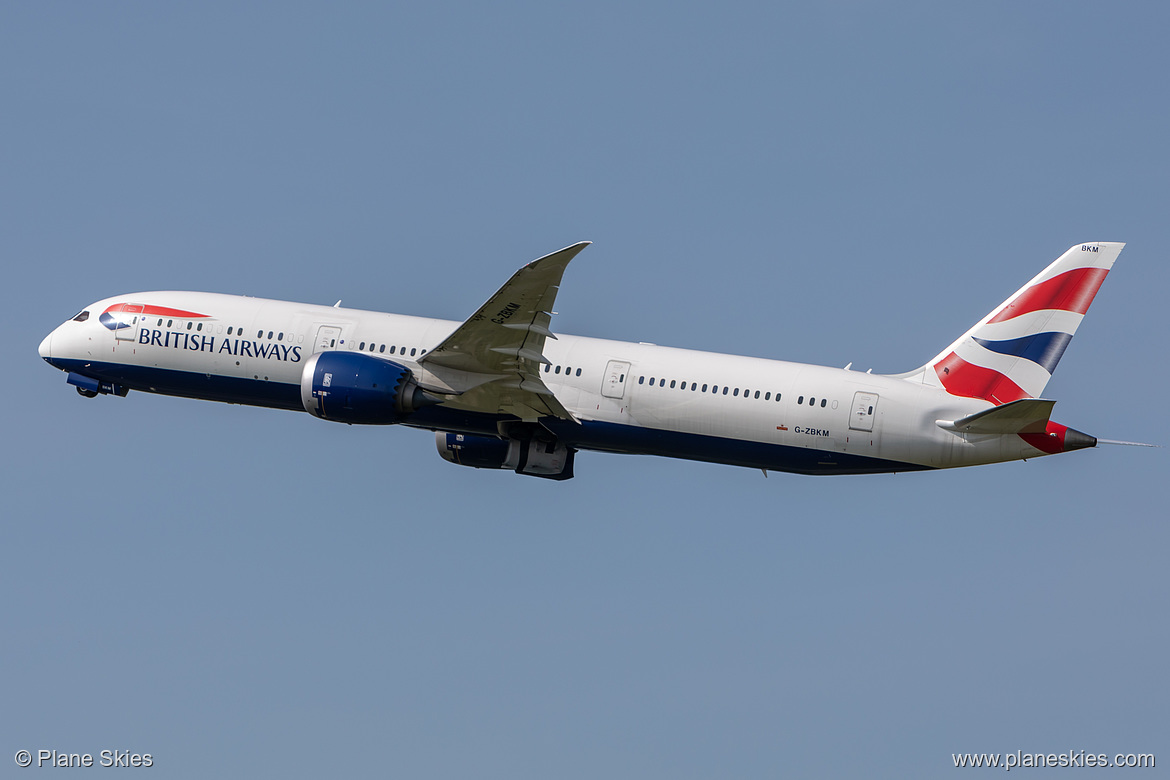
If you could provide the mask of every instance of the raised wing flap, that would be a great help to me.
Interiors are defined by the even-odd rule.
[[[952,421],[937,421],[938,425],[947,430],[966,433],[989,434],[1044,433],[1050,419],[1055,400],[1030,399],[1019,400],[1005,404]]]
[[[546,339],[555,338],[550,329],[553,306],[567,263],[591,242],[580,242],[531,262],[518,271],[464,323],[419,361],[419,365],[440,376],[462,396],[449,403],[469,410],[493,413],[514,413],[526,419],[544,415],[575,419],[545,386],[539,374],[540,364],[549,362],[542,353]]]

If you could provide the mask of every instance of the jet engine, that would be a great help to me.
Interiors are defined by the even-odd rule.
[[[556,440],[546,440],[535,437],[524,439],[504,438],[440,432],[436,433],[436,445],[441,457],[450,462],[475,468],[508,469],[517,473],[557,480],[572,479],[575,450]]]
[[[313,415],[325,420],[353,424],[395,424],[420,407],[441,403],[443,399],[428,394],[419,387],[410,369],[394,362],[359,353],[336,351],[319,352],[308,359],[303,371],[301,381],[301,397],[304,408]]]

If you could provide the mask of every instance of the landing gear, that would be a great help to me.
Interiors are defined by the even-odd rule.
[[[95,398],[99,394],[97,391],[91,390],[79,386],[75,388],[80,396],[87,398]]]

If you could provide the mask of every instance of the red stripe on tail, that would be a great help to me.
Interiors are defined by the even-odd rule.
[[[1035,311],[1047,309],[1063,310],[1082,314],[1086,312],[1108,273],[1108,269],[1096,268],[1078,268],[1063,273],[1029,288],[1022,293],[1008,306],[988,322],[993,323],[1008,320]]]
[[[933,367],[947,392],[957,396],[984,399],[998,405],[1032,397],[999,371],[975,365],[964,360],[952,351],[948,356],[936,363]]]

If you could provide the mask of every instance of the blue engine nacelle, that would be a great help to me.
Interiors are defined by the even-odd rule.
[[[475,468],[508,469],[523,474],[556,480],[572,479],[575,450],[555,440],[501,438],[437,431],[436,436],[436,445],[441,457],[450,462]]]
[[[394,424],[422,406],[441,403],[443,399],[428,395],[417,385],[410,370],[398,363],[359,353],[336,351],[319,352],[310,358],[302,371],[301,395],[303,407],[313,415],[326,420],[352,424]]]
[[[509,463],[510,450],[515,448],[510,440],[476,435],[448,433],[439,431],[436,435],[436,445],[440,455],[449,462],[476,468],[502,469],[507,468],[515,468],[515,458]]]

